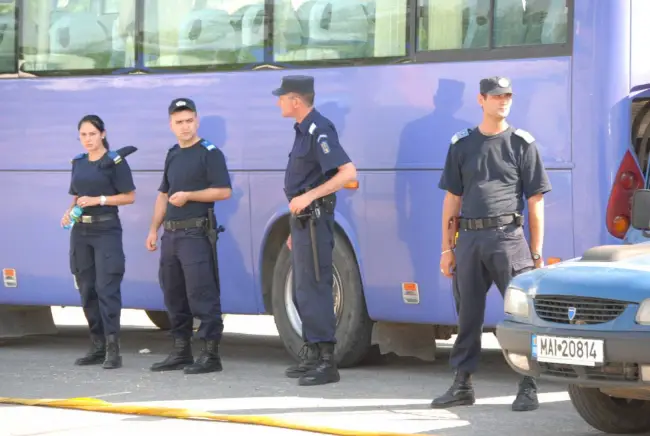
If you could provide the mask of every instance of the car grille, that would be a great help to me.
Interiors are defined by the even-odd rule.
[[[597,324],[609,322],[617,318],[627,307],[628,303],[620,301],[588,297],[570,296],[551,296],[545,295],[534,298],[534,307],[537,314],[543,320],[556,323],[567,324]],[[573,318],[569,315],[575,311]]]
[[[588,367],[540,362],[538,364],[542,374],[569,379],[583,379],[597,381],[634,382],[639,382],[639,369],[637,364],[629,363],[608,363],[601,367]]]

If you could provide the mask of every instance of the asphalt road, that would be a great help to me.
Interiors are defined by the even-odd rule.
[[[182,372],[154,373],[147,371],[150,364],[163,358],[169,350],[170,340],[166,334],[154,328],[142,312],[124,311],[122,344],[124,367],[117,370],[104,370],[100,367],[74,367],[74,360],[85,353],[88,345],[83,316],[77,308],[54,309],[55,320],[60,327],[59,335],[0,341],[0,396],[26,398],[55,398],[95,397],[113,403],[131,403],[184,408],[233,415],[264,415],[297,423],[362,431],[388,431],[415,434],[502,436],[528,434],[585,436],[603,434],[588,426],[574,411],[564,387],[540,382],[540,409],[534,412],[518,413],[510,411],[518,378],[503,361],[495,337],[487,334],[481,368],[474,381],[478,402],[475,406],[438,410],[429,409],[430,400],[448,388],[452,375],[447,364],[449,342],[439,342],[439,360],[433,364],[410,359],[389,359],[377,365],[341,370],[341,383],[317,387],[301,387],[283,376],[284,368],[292,363],[282,346],[271,317],[229,316],[226,320],[226,334],[222,347],[224,372],[186,377]],[[134,434],[139,431],[159,436],[200,431],[219,431],[223,434],[270,435],[291,435],[315,434],[266,427],[56,409],[2,405],[0,409],[0,436],[42,435],[59,436]]]

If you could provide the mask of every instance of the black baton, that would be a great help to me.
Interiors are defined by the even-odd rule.
[[[218,261],[217,248],[216,246],[218,238],[218,233],[224,232],[225,228],[222,226],[217,226],[214,210],[211,207],[208,211],[208,225],[206,230],[208,238],[210,242],[212,249],[212,257],[214,269],[214,272],[217,288],[219,292],[221,291],[220,286],[219,270]]]
[[[318,252],[318,241],[316,235],[316,221],[320,216],[320,210],[317,206],[312,208],[309,220],[311,245],[313,257],[314,267],[316,282],[320,281],[319,261]]]

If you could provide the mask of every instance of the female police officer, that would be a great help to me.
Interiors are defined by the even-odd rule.
[[[118,340],[120,327],[121,299],[120,285],[125,271],[125,258],[122,245],[122,229],[118,214],[118,206],[130,204],[135,201],[135,188],[130,168],[123,157],[130,152],[115,152],[109,151],[104,123],[97,115],[87,115],[79,122],[78,127],[80,140],[87,152],[73,158],[69,194],[74,196],[73,203],[64,215],[61,224],[66,227],[71,224],[70,213],[75,205],[83,209],[83,213],[73,225],[70,240],[70,266],[79,287],[83,309],[89,326],[92,343],[91,348],[87,355],[76,360],[75,365],[87,365],[103,363],[103,367],[107,369],[120,367],[122,363]],[[126,147],[131,152],[135,151],[135,147]]]

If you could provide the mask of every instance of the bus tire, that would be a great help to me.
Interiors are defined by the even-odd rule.
[[[171,329],[171,324],[168,317],[167,312],[163,311],[157,311],[147,310],[146,313],[151,322],[157,327],[162,330],[166,331]],[[194,317],[193,322],[193,329],[196,330],[200,327],[200,320]],[[222,320],[225,320],[226,315],[224,313],[222,316]]]
[[[168,317],[167,312],[163,311],[159,311],[145,310],[146,313],[151,322],[157,327],[162,330],[171,330],[171,324]]]
[[[577,412],[589,425],[602,432],[613,434],[629,434],[644,433],[650,431],[650,401],[636,400],[628,400],[621,398],[615,398],[603,393],[598,388],[586,388],[575,385],[569,385],[568,392],[572,403]]]
[[[339,296],[336,333],[335,360],[338,366],[343,368],[356,366],[363,360],[371,349],[371,339],[373,324],[367,312],[360,276],[354,254],[347,241],[341,234],[335,231],[335,245],[333,253],[335,309],[337,305],[337,292]],[[291,253],[287,246],[283,244],[274,269],[272,289],[272,308],[277,329],[285,348],[294,359],[299,360],[299,353],[304,343],[301,334],[301,323],[291,296],[292,273],[291,260]]]

